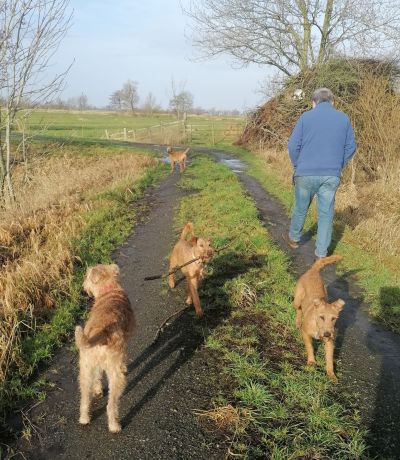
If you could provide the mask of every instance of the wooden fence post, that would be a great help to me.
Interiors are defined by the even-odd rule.
[[[124,128],[124,140],[127,140],[127,128]]]
[[[213,122],[211,126],[212,130],[212,145],[215,146],[215,135],[214,130],[214,126]]]
[[[109,139],[109,134],[107,129],[105,129],[105,133],[106,139]]]

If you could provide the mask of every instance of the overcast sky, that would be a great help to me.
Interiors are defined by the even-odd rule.
[[[63,41],[55,58],[55,66],[57,71],[74,60],[74,64],[67,78],[67,86],[61,97],[65,99],[85,93],[88,97],[90,105],[104,106],[108,104],[109,95],[120,87],[128,79],[137,81],[141,103],[150,90],[159,102],[166,108],[170,95],[170,84],[172,76],[176,82],[186,82],[186,89],[194,95],[194,104],[205,108],[234,109],[243,110],[254,106],[263,99],[258,91],[267,74],[267,69],[254,66],[241,69],[234,69],[228,57],[221,57],[216,60],[201,62],[192,62],[195,54],[190,42],[185,36],[188,31],[188,18],[182,14],[179,0],[71,0],[71,6],[74,10],[73,23],[68,35]]]

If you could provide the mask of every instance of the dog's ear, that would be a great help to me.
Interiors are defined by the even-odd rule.
[[[315,306],[316,308],[320,306],[321,306],[321,300],[319,298],[315,298],[313,301],[314,308]]]
[[[114,276],[118,276],[120,272],[120,270],[117,264],[110,264],[109,266]]]
[[[102,266],[98,265],[99,266],[92,267],[88,273],[88,279],[95,284],[97,284],[100,280],[102,276]]]
[[[194,236],[193,236],[191,240],[190,241],[190,242],[192,246],[196,246],[197,245],[198,237]]]
[[[337,311],[338,313],[342,310],[344,305],[345,305],[345,301],[341,300],[343,299],[339,299],[332,303],[332,304]]]

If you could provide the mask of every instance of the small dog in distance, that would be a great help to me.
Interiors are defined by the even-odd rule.
[[[190,148],[185,149],[187,150],[181,151],[176,151],[171,148],[173,147],[168,147],[167,150],[171,166],[171,175],[173,172],[176,164],[178,163],[180,167],[180,173],[184,172],[186,168],[187,155],[190,150]]]

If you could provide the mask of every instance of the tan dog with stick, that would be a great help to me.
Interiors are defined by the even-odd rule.
[[[171,166],[171,175],[173,172],[176,164],[179,163],[180,169],[180,173],[184,172],[186,168],[187,155],[190,150],[190,148],[185,149],[187,150],[181,151],[176,151],[171,148],[173,147],[168,147],[167,150]]]
[[[307,365],[315,365],[315,359],[312,338],[325,342],[326,367],[326,371],[330,379],[336,383],[337,378],[334,372],[333,364],[333,360],[335,333],[335,324],[339,314],[345,303],[341,298],[332,303],[327,303],[327,292],[320,274],[320,270],[327,265],[332,264],[342,259],[340,255],[334,255],[317,260],[309,270],[301,276],[295,288],[294,305],[297,311],[296,320],[296,326],[301,330],[307,354]]]
[[[119,420],[119,400],[126,385],[126,345],[134,330],[135,320],[128,297],[118,282],[119,267],[112,263],[111,265],[98,265],[88,269],[83,285],[84,290],[95,299],[84,328],[77,326],[75,332],[75,337],[80,356],[79,363],[80,370],[79,378],[81,397],[79,422],[84,425],[90,423],[90,405],[92,396],[101,396],[103,392],[102,387],[102,376],[105,371],[108,379],[109,393],[107,409],[109,431],[115,433],[121,431]]]
[[[213,254],[213,250],[211,246],[210,240],[200,237],[193,236],[191,240],[187,242],[186,238],[189,233],[194,233],[193,224],[190,222],[184,226],[179,240],[176,244],[172,252],[170,259],[170,273],[176,267],[181,266],[181,270],[185,277],[187,282],[188,296],[185,302],[189,305],[193,303],[197,316],[202,316],[203,312],[198,293],[198,287],[199,283],[203,278],[204,264],[210,260]],[[169,275],[169,285],[171,289],[175,287],[174,273]],[[197,258],[199,259],[186,265],[185,264],[190,261]]]

